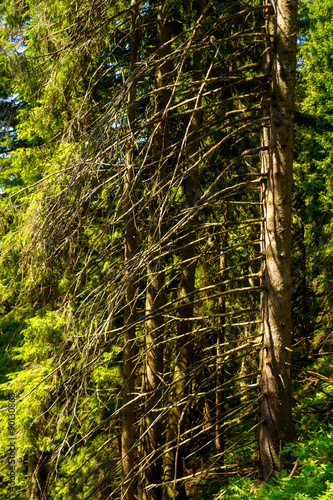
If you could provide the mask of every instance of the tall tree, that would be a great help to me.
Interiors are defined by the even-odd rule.
[[[187,159],[184,163],[184,179],[182,183],[182,201],[187,221],[183,225],[179,237],[181,265],[179,291],[179,318],[177,326],[176,357],[173,376],[173,393],[169,419],[166,445],[169,450],[166,454],[164,462],[164,479],[167,483],[166,492],[166,498],[175,498],[182,499],[187,498],[184,484],[179,482],[184,474],[184,462],[186,458],[186,448],[182,443],[184,432],[189,428],[190,408],[187,402],[190,391],[190,379],[189,374],[192,362],[193,335],[195,290],[195,279],[197,259],[197,252],[195,246],[198,222],[197,205],[199,197],[200,132],[202,123],[202,95],[205,85],[201,51],[194,51],[193,56],[193,63],[192,78],[194,82],[192,88],[193,110],[190,114],[185,134],[187,143],[186,152]],[[206,0],[201,0],[194,7],[194,20],[198,23],[204,19]]]
[[[127,118],[128,134],[128,141],[126,145],[125,158],[126,170],[124,184],[124,220],[125,246],[124,265],[127,270],[127,284],[124,311],[124,333],[123,366],[122,413],[122,496],[123,500],[133,500],[135,488],[134,482],[135,474],[135,405],[134,400],[136,373],[135,367],[136,363],[135,357],[136,351],[136,297],[138,289],[138,280],[133,261],[138,249],[138,235],[135,217],[134,199],[135,193],[134,185],[135,177],[134,155],[135,141],[136,96],[137,90],[135,75],[135,66],[137,59],[138,43],[137,26],[138,6],[135,0],[131,0],[129,48],[130,54],[128,78],[129,85]]]
[[[294,287],[293,292],[293,314],[294,330],[299,341],[304,343],[309,348],[313,340],[315,349],[324,344],[330,333],[332,302],[331,284],[332,278],[331,262],[332,246],[332,226],[330,213],[332,209],[331,179],[332,175],[332,128],[331,124],[333,105],[330,89],[332,84],[331,55],[332,49],[332,14],[331,3],[327,1],[302,2],[300,4],[300,37],[298,75],[298,104],[296,118],[294,206],[297,219],[294,225],[293,250]]]
[[[100,500],[112,495],[153,500],[188,495],[195,479],[229,468],[234,447],[248,435],[238,421],[248,421],[257,402],[255,373],[244,373],[240,357],[257,352],[245,332],[249,307],[258,302],[259,285],[249,283],[258,265],[260,185],[259,162],[259,131],[266,116],[261,116],[262,98],[267,98],[266,75],[261,74],[257,59],[263,50],[262,5],[259,1],[215,2],[121,2],[57,0],[56,4],[32,0],[26,24],[28,49],[22,55],[17,90],[28,103],[19,115],[21,133],[28,145],[9,159],[8,182],[13,187],[12,176],[30,189],[18,194],[12,209],[21,221],[19,231],[3,238],[19,262],[19,274],[15,267],[9,287],[14,308],[29,306],[27,316],[37,320],[34,329],[23,334],[19,353],[27,352],[21,372],[10,375],[22,394],[39,381],[38,396],[45,390],[51,396],[35,413],[47,413],[50,436],[44,436],[38,451],[52,453],[47,465],[51,496],[65,495],[81,499],[90,494]],[[32,346],[37,339],[49,350],[35,360]],[[11,262],[7,250],[0,257],[9,266]],[[53,319],[58,315],[63,320],[57,331]],[[214,441],[228,428],[224,443]],[[52,365],[47,365],[49,351],[53,354]]]
[[[293,146],[293,133],[295,98],[297,1],[276,0],[273,4],[274,11],[268,21],[268,36],[271,42],[270,67],[272,79],[272,97],[270,107],[270,128],[264,128],[263,146],[268,146],[268,152],[263,154],[262,172],[266,177],[265,187],[263,193],[264,215],[263,245],[262,250],[265,256],[265,262],[261,308],[263,327],[263,348],[261,358],[261,375],[260,388],[262,396],[260,406],[260,412],[262,423],[259,430],[259,444],[263,479],[268,480],[273,474],[288,465],[288,459],[281,452],[284,445],[295,440],[295,431],[292,414],[291,373],[291,209]]]
[[[165,209],[166,179],[168,175],[168,161],[167,154],[169,143],[169,135],[168,112],[170,93],[168,86],[171,64],[170,56],[171,44],[171,21],[168,2],[164,1],[154,2],[157,18],[157,32],[158,48],[156,53],[157,59],[155,66],[156,78],[154,83],[156,92],[154,113],[156,117],[153,123],[152,142],[152,153],[150,157],[151,179],[149,198],[149,221],[148,238],[149,254],[147,268],[146,312],[147,318],[146,322],[145,343],[146,354],[145,371],[145,426],[144,447],[147,460],[143,490],[143,498],[149,500],[162,500],[162,479],[163,461],[161,452],[163,427],[161,419],[163,367],[164,314],[163,310],[165,302],[165,258],[162,254],[161,242],[165,232]]]

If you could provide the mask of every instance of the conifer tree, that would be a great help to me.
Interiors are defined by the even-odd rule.
[[[275,3],[274,18],[269,21],[268,32],[274,42],[271,49],[272,95],[270,114],[270,125],[267,136],[264,129],[264,145],[268,145],[268,151],[263,157],[263,173],[267,176],[263,194],[264,214],[264,235],[263,250],[265,257],[264,278],[261,308],[263,325],[263,349],[261,359],[261,378],[260,385],[262,396],[260,408],[260,416],[262,423],[259,432],[259,443],[263,477],[266,481],[277,471],[282,470],[287,463],[281,452],[284,445],[295,440],[295,431],[292,416],[291,371],[291,195],[293,152],[293,132],[295,97],[297,10],[297,2],[286,2],[282,0]]]
[[[260,172],[259,154],[269,149],[273,164],[280,138],[273,104],[271,134],[278,134],[275,143],[259,145],[260,132],[269,119],[262,104],[271,98],[266,86],[271,74],[258,64],[268,38],[263,26],[263,13],[269,6],[256,1],[187,3],[171,2],[64,2],[31,2],[19,12],[17,3],[8,2],[7,27],[22,38],[26,50],[13,56],[13,40],[5,34],[8,62],[21,65],[11,87],[25,104],[17,115],[19,136],[25,145],[9,158],[5,182],[10,186],[8,209],[16,212],[16,227],[3,237],[2,267],[15,263],[6,282],[11,305],[20,318],[22,334],[15,346],[20,372],[12,372],[4,388],[16,388],[18,396],[26,396],[18,406],[20,430],[35,429],[34,436],[26,432],[20,458],[30,466],[27,495],[82,498],[187,498],[195,480],[228,470],[240,445],[259,424],[249,425],[261,396],[257,394],[259,318],[261,213],[260,185],[264,176]],[[241,359],[252,355],[255,360],[247,374]],[[274,92],[279,93],[280,74],[274,73]],[[28,471],[20,468],[22,489]],[[244,452],[251,457],[254,448],[251,443]],[[28,411],[34,397],[34,416]]]

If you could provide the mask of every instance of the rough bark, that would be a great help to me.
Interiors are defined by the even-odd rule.
[[[270,128],[263,129],[263,143],[269,146],[269,154],[263,155],[262,166],[263,173],[267,174],[266,183],[263,193],[264,214],[265,218],[263,237],[263,252],[265,256],[265,262],[261,308],[263,327],[263,346],[261,364],[262,371],[260,385],[262,395],[260,407],[262,424],[258,434],[262,473],[263,480],[268,480],[276,472],[288,465],[288,457],[280,453],[285,443],[295,441],[295,431],[292,416],[291,378],[291,200],[293,149],[293,135],[295,88],[296,54],[297,0],[274,0],[274,13],[268,27],[274,37],[271,54],[272,94],[270,113]]]
[[[215,444],[216,454],[219,455],[219,463],[223,463],[224,441],[224,435],[221,431],[222,425],[222,417],[224,409],[224,392],[221,388],[224,382],[224,369],[222,360],[225,338],[225,326],[226,300],[224,295],[220,295],[218,299],[218,313],[221,314],[220,321],[221,325],[218,329],[217,335],[216,354],[216,396],[215,400],[216,406]],[[221,281],[220,289],[222,293],[226,291],[226,286],[224,282],[227,278],[227,254],[225,250],[228,243],[228,233],[227,229],[228,219],[228,206],[226,203],[225,214],[222,227],[224,231],[221,236],[220,247],[220,257],[219,262],[220,268],[219,281]]]
[[[124,230],[125,246],[124,264],[127,269],[127,278],[126,301],[124,309],[124,343],[123,356],[122,423],[122,434],[121,438],[122,450],[122,500],[134,500],[134,479],[135,475],[134,462],[135,428],[135,405],[134,401],[135,383],[136,328],[135,326],[136,310],[137,277],[131,262],[137,252],[138,242],[133,203],[133,183],[135,175],[134,166],[134,141],[132,135],[134,131],[136,108],[135,100],[136,96],[136,82],[132,80],[128,94],[128,108],[127,115],[129,138],[127,144],[125,156],[126,168],[124,187],[124,214],[125,226]],[[135,0],[131,0],[132,9],[131,14],[130,57],[129,82],[134,71],[137,54],[137,33],[136,29],[137,11]]]
[[[50,454],[36,449],[36,452],[29,455],[28,460],[28,500],[46,500],[49,498],[48,491],[49,486],[48,479],[48,462],[50,458]]]
[[[173,380],[174,387],[173,394],[173,406],[170,412],[167,439],[167,446],[172,447],[165,457],[164,480],[169,483],[166,489],[166,498],[173,498],[182,499],[187,498],[184,486],[171,482],[183,476],[183,461],[185,457],[185,451],[181,436],[185,429],[189,429],[189,410],[185,402],[189,392],[189,370],[192,358],[193,303],[195,285],[196,251],[194,243],[196,239],[195,232],[198,217],[193,217],[185,228],[186,234],[181,240],[184,247],[181,251],[182,266],[179,296],[179,321],[177,331],[176,357]],[[198,199],[198,170],[196,166],[186,179],[183,186],[186,208],[191,209]],[[199,123],[201,119],[197,115],[194,119],[195,123]]]
[[[167,6],[162,2],[157,5],[157,23],[159,50],[159,61],[156,68],[156,90],[163,89],[157,92],[155,108],[156,114],[161,114],[162,118],[155,127],[153,141],[152,170],[152,179],[150,208],[148,245],[151,250],[150,259],[147,269],[146,313],[148,317],[146,324],[146,352],[145,385],[146,400],[145,405],[145,428],[144,448],[146,460],[146,467],[144,475],[143,496],[144,500],[160,500],[162,496],[162,479],[163,461],[161,452],[163,427],[160,416],[162,389],[163,357],[163,331],[164,319],[162,309],[165,302],[164,289],[165,284],[164,259],[160,254],[160,248],[159,243],[165,231],[165,226],[161,210],[164,200],[165,190],[164,186],[167,173],[167,164],[165,158],[165,151],[168,145],[168,136],[167,109],[170,93],[166,86],[170,68],[170,61],[160,61],[170,53],[171,25]]]
[[[190,390],[189,372],[192,360],[193,303],[194,299],[196,260],[196,229],[199,217],[191,212],[196,210],[196,205],[199,198],[199,170],[198,166],[200,145],[200,131],[202,119],[201,100],[201,85],[194,85],[192,91],[196,98],[193,112],[190,116],[190,120],[188,128],[188,143],[187,152],[189,159],[187,167],[189,171],[186,175],[182,185],[184,202],[184,208],[188,211],[189,221],[184,225],[180,252],[182,264],[180,280],[177,334],[176,356],[173,379],[173,406],[170,411],[167,438],[167,446],[170,450],[166,455],[164,463],[164,479],[167,484],[165,491],[165,498],[181,500],[188,498],[184,486],[179,480],[184,476],[183,468],[186,455],[186,448],[182,443],[182,433],[190,427],[189,422],[190,415],[189,408],[184,401],[186,400]],[[203,74],[200,52],[196,52],[194,56],[193,77],[195,81],[201,82]],[[196,6],[196,15],[200,16],[206,5],[206,0],[200,0]]]

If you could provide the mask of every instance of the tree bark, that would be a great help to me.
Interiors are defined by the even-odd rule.
[[[187,233],[181,240],[183,247],[181,252],[182,265],[179,298],[179,320],[177,331],[176,358],[173,379],[173,406],[170,411],[167,439],[167,446],[173,448],[166,454],[164,470],[164,479],[168,482],[166,498],[177,498],[178,500],[187,498],[184,486],[170,482],[183,477],[183,461],[185,457],[185,451],[181,441],[184,430],[189,428],[189,410],[184,402],[189,394],[189,371],[192,359],[193,302],[194,298],[196,260],[195,247],[197,218],[195,215],[183,230]],[[196,165],[184,182],[183,189],[184,189],[185,207],[190,211],[196,204],[198,197],[198,169]],[[193,127],[200,124],[200,117],[194,113],[193,122]]]
[[[165,224],[163,220],[162,208],[164,200],[165,190],[164,186],[167,174],[166,151],[168,144],[168,135],[167,108],[171,92],[167,88],[167,82],[170,71],[170,61],[160,61],[170,53],[171,23],[165,2],[157,3],[157,25],[159,48],[158,54],[159,58],[156,69],[156,85],[157,93],[155,107],[156,114],[162,114],[162,118],[155,127],[153,140],[152,169],[152,182],[151,191],[148,245],[151,250],[150,259],[147,269],[146,313],[148,317],[146,324],[146,331],[145,404],[145,426],[144,449],[146,461],[144,477],[143,492],[143,500],[162,500],[162,472],[163,468],[162,449],[162,435],[163,427],[160,417],[160,411],[162,391],[163,357],[163,331],[164,319],[162,308],[165,302],[164,288],[165,284],[164,259],[160,254],[160,241],[165,231]]]
[[[269,153],[262,158],[262,172],[268,175],[266,185],[263,191],[263,201],[265,221],[263,235],[263,252],[265,260],[261,309],[263,325],[263,347],[261,359],[261,376],[260,387],[262,395],[260,409],[262,423],[258,435],[263,480],[269,480],[276,472],[288,466],[288,457],[280,453],[285,443],[295,441],[295,431],[292,414],[291,371],[291,201],[292,179],[294,107],[295,97],[296,46],[297,10],[297,0],[273,0],[274,19],[269,21],[268,35],[273,35],[273,44],[271,54],[272,96],[270,111],[270,128],[263,128],[263,145],[269,145]]]
[[[193,86],[192,90],[195,97],[195,106],[188,125],[188,140],[187,153],[189,160],[187,167],[188,171],[182,185],[184,203],[184,207],[187,211],[189,219],[185,224],[182,233],[180,254],[182,263],[180,280],[177,334],[176,357],[173,378],[173,406],[170,411],[167,438],[167,446],[170,450],[166,455],[164,463],[164,480],[168,483],[165,492],[165,498],[183,500],[187,498],[185,487],[179,480],[184,476],[183,467],[186,456],[186,447],[182,443],[182,435],[186,429],[190,429],[189,420],[190,414],[185,402],[190,390],[189,372],[192,361],[192,345],[193,341],[192,334],[193,326],[195,278],[196,262],[196,250],[195,246],[198,217],[192,211],[196,211],[196,207],[199,197],[199,169],[198,165],[200,145],[200,132],[202,119],[201,100],[201,83]],[[201,58],[201,52],[194,53],[193,78],[196,82],[201,82],[203,74]],[[198,19],[206,6],[206,0],[201,0],[197,3],[195,11]]]
[[[44,451],[36,450],[35,453],[30,454],[28,458],[28,500],[46,500],[49,498],[48,491],[49,487],[48,476],[48,462],[50,458],[50,453]]]
[[[132,8],[131,12],[130,57],[129,74],[130,88],[128,94],[128,104],[127,117],[129,137],[125,154],[126,169],[124,187],[124,200],[125,226],[124,230],[125,242],[125,254],[124,264],[127,269],[126,274],[127,285],[124,312],[124,338],[123,361],[122,418],[122,434],[121,438],[122,452],[122,500],[134,500],[134,479],[135,475],[134,460],[135,428],[135,405],[134,401],[135,383],[136,326],[135,328],[136,308],[137,276],[131,262],[137,252],[138,240],[133,202],[133,184],[135,175],[134,166],[134,140],[132,135],[134,130],[136,109],[135,99],[136,95],[136,82],[131,80],[134,71],[137,54],[137,33],[136,26],[138,11],[135,0],[131,0]]]
[[[221,314],[219,322],[222,325],[218,327],[216,349],[216,396],[215,400],[216,406],[215,444],[216,453],[219,457],[219,463],[222,464],[224,457],[223,458],[224,446],[224,433],[221,432],[222,423],[222,417],[224,409],[224,392],[221,388],[224,382],[224,367],[222,361],[222,359],[224,348],[226,330],[225,327],[226,299],[224,295],[220,295],[218,299],[218,313]],[[224,282],[227,278],[227,254],[225,250],[228,243],[228,205],[226,202],[225,209],[225,214],[223,218],[222,227],[223,231],[220,242],[220,249],[219,266],[220,268],[219,281],[221,281],[220,290],[222,293],[226,291],[226,286]]]

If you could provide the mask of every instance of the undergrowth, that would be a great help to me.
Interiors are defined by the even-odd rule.
[[[324,435],[319,435],[314,439],[305,441],[294,446],[290,453],[296,458],[299,457],[299,469],[296,475],[290,478],[287,471],[282,471],[282,473],[277,475],[275,479],[270,482],[259,486],[253,493],[249,493],[254,482],[249,478],[244,478],[236,477],[230,480],[228,488],[222,488],[214,498],[224,500],[244,500],[249,499],[272,500],[292,500],[296,499],[309,500],[333,500],[333,439]]]
[[[331,376],[331,360],[324,357],[299,370],[299,374],[294,380],[294,418],[299,438],[297,444],[290,445],[284,449],[294,457],[294,461],[298,460],[298,467],[291,478],[289,471],[283,471],[268,483],[261,484],[252,478],[235,476],[229,479],[228,484],[222,482],[218,490],[215,483],[204,486],[198,500],[299,500],[333,500],[333,434],[332,430],[333,386]]]

